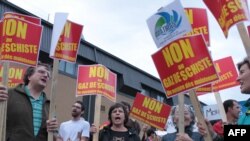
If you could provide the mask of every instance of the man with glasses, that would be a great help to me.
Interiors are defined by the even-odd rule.
[[[50,68],[48,65],[39,63],[36,67],[29,67],[26,71],[23,79],[24,83],[18,85],[14,88],[8,90],[4,86],[0,85],[0,101],[7,101],[8,105],[7,106],[6,140],[10,140],[39,141],[47,141],[48,132],[56,132],[57,130],[58,124],[56,119],[52,119],[48,120],[49,108],[49,101],[46,96],[46,95],[43,91],[47,85],[50,78]],[[56,136],[54,136],[54,140],[56,140]]]
[[[85,121],[84,118],[80,117],[83,115],[85,108],[82,102],[81,101],[77,101],[73,104],[72,109],[72,113],[71,111],[72,118],[71,120],[61,123],[59,130],[59,136],[57,141],[88,141],[89,136],[90,132],[90,126],[89,122]]]

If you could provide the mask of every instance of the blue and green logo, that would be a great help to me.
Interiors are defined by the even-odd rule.
[[[182,20],[182,19],[181,15],[180,18],[178,14],[176,11],[172,10],[173,14],[172,15],[166,12],[160,12],[155,15],[159,15],[161,16],[156,23],[155,28],[155,37],[158,39],[167,34],[171,34],[173,32],[179,27]]]

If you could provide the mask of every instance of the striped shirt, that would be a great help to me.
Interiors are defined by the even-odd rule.
[[[44,96],[43,94],[40,95],[38,99],[34,99],[31,95],[29,90],[27,86],[25,86],[25,91],[29,98],[32,106],[33,118],[34,136],[35,134],[35,137],[38,133],[41,126],[42,120],[42,111]]]

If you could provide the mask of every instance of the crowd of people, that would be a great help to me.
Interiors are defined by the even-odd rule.
[[[250,99],[247,99],[244,105],[247,109],[247,111],[240,116],[239,115],[239,106],[237,102],[238,101],[233,100],[229,101],[225,101],[223,104],[226,112],[227,120],[229,122],[225,123],[221,123],[223,122],[217,123],[213,126],[212,126],[210,122],[206,120],[206,123],[209,129],[209,131],[213,136],[213,140],[216,141],[224,141],[223,132],[223,126],[229,124],[248,125],[250,125],[250,102],[249,104]],[[241,93],[246,94],[250,94],[250,58],[248,57],[245,58],[245,59],[237,64],[237,66],[239,73],[237,80],[240,84],[240,87]],[[199,123],[199,125],[198,123],[199,131],[204,137],[205,135],[206,137],[207,133],[204,126],[206,126]]]
[[[81,116],[84,114],[85,107],[81,101],[76,101],[72,106],[72,112],[71,110],[72,119],[68,121],[59,124],[56,118],[48,119],[49,107],[50,103],[46,96],[44,90],[50,78],[51,68],[45,64],[40,63],[35,67],[30,67],[27,69],[23,79],[23,83],[18,85],[14,88],[8,89],[4,86],[0,84],[0,102],[7,101],[6,141],[11,141],[21,140],[30,141],[47,141],[48,133],[49,132],[53,133],[53,137],[54,141],[85,141],[92,140],[91,138],[93,134],[99,134],[99,141],[155,141],[160,140],[156,134],[156,130],[152,127],[143,127],[142,131],[139,123],[135,120],[129,117],[130,108],[130,104],[125,101],[113,104],[109,109],[108,114],[109,123],[97,133],[96,126],[92,125]],[[190,106],[185,105],[184,110],[184,121],[185,133],[178,133],[179,107],[177,106],[173,107],[171,113],[172,119],[176,129],[176,132],[172,133],[168,133],[161,138],[162,141],[203,141],[207,133],[205,129],[205,125],[198,123],[198,131],[194,131],[193,127],[196,121],[194,112]],[[213,125],[206,119],[206,123],[214,141],[223,141],[223,126],[229,124],[250,125],[250,100],[246,101],[245,106],[249,109],[241,116],[239,116],[240,111],[240,107],[237,101],[231,99],[223,102],[223,105],[226,113],[227,123],[219,121]],[[245,58],[242,62],[238,63],[239,76],[238,76],[237,80],[240,84],[241,93],[250,94],[250,63],[249,58]],[[140,133],[144,135],[140,138]]]

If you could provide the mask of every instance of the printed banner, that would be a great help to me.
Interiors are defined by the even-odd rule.
[[[228,37],[228,32],[231,27],[236,23],[248,20],[248,12],[245,0],[203,0],[206,5],[210,10],[219,24],[226,38]]]
[[[213,92],[212,85],[213,84],[207,84],[209,85],[205,85],[196,89],[196,95],[198,96]]]
[[[1,60],[6,61],[11,61],[24,64],[27,65],[36,66],[39,54],[40,44],[42,33],[42,26],[20,19],[12,17],[8,17],[10,18],[4,18],[2,22],[2,27],[1,46]]]
[[[8,72],[8,88],[12,88],[18,85],[18,84],[23,83],[23,77],[25,73],[26,69],[25,67],[11,66],[10,65]],[[0,82],[2,82],[3,70],[3,68],[0,64]]]
[[[218,76],[214,67],[213,62],[211,58],[206,45],[203,39],[202,35],[195,35],[193,36],[187,36],[174,41],[164,47],[156,53],[152,55],[153,60],[156,67],[162,83],[164,89],[166,93],[167,97],[170,97],[186,91],[192,89],[196,87],[200,87],[204,85],[208,84],[218,79]]]
[[[70,62],[76,62],[77,55],[78,49],[80,43],[83,26],[67,20],[67,21],[61,34],[59,40],[57,44],[56,49],[54,52],[56,54],[51,54],[51,57]]]
[[[37,17],[25,15],[19,13],[9,12],[5,12],[3,17],[6,18],[13,17],[17,18],[31,22],[35,24],[41,25],[41,19]]]
[[[116,74],[107,69],[105,66],[99,64],[97,65],[79,65],[78,70],[77,86],[76,91],[76,96],[93,95],[100,94],[106,97],[112,101],[115,102],[116,100],[116,85],[117,79]]]
[[[186,34],[187,36],[199,34],[202,34],[206,42],[207,46],[210,46],[209,32],[208,19],[206,9],[200,8],[185,8],[185,11],[189,21],[192,27],[192,31]]]
[[[214,83],[213,86],[213,90],[216,91],[217,91],[232,87],[240,85],[239,84],[236,80],[238,76],[237,71],[234,64],[232,57],[228,57],[214,61],[215,66],[218,74],[219,76],[219,80]]]
[[[176,39],[183,36],[184,35],[192,30],[191,26],[189,22],[182,6],[179,0],[175,0],[175,1],[164,7],[160,9],[157,13],[153,15],[147,20],[147,24],[150,31],[152,37],[157,47],[160,48],[166,45]]]
[[[163,130],[164,129],[169,115],[172,107],[164,103],[162,103],[154,99],[143,95],[139,93],[137,93],[132,107],[129,115],[143,122],[161,130]]]

